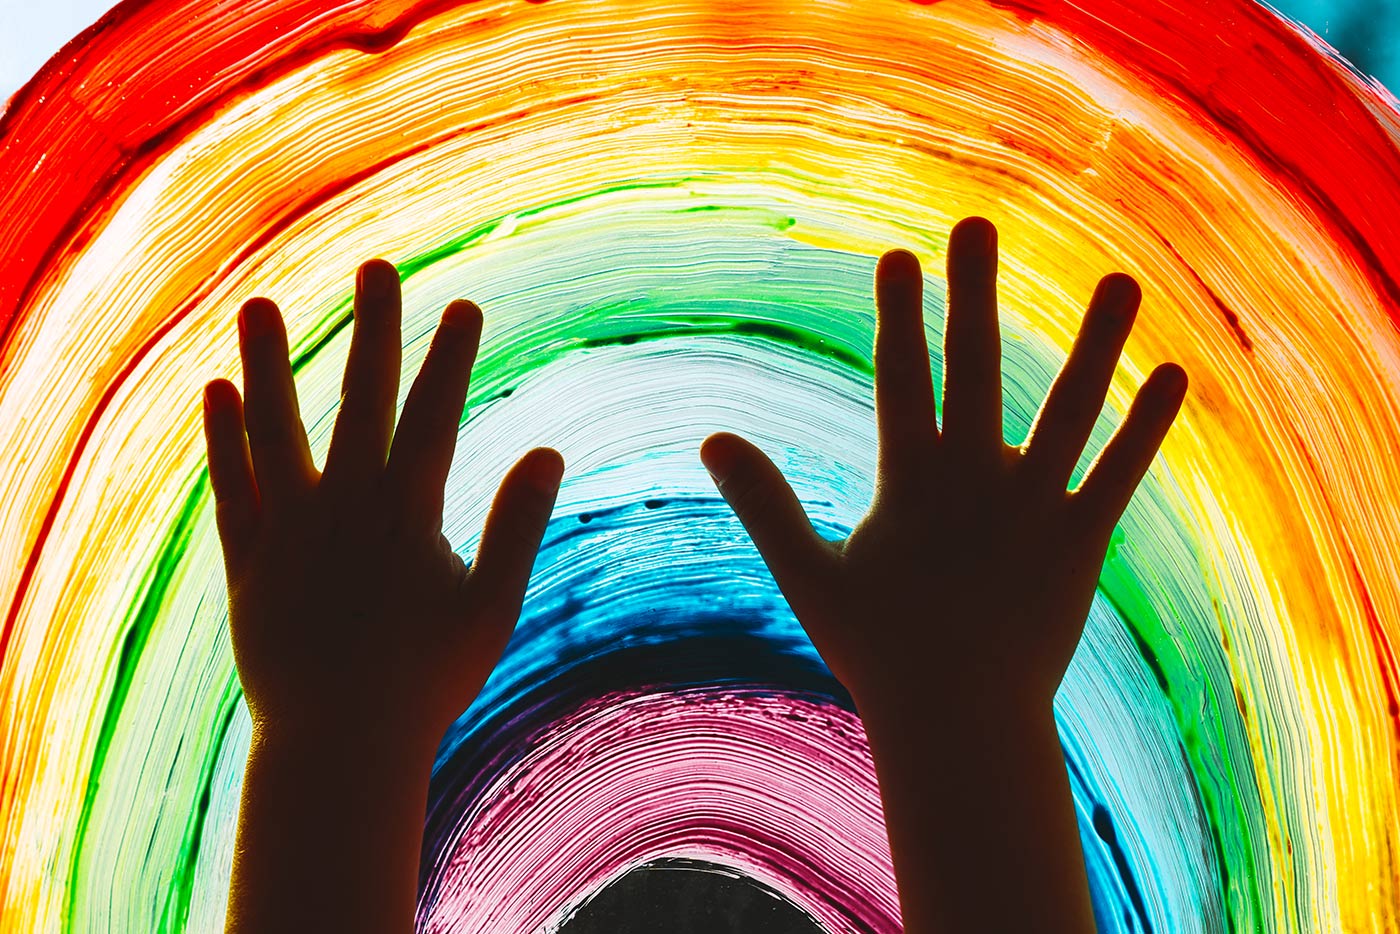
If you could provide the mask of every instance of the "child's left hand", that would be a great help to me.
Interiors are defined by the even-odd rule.
[[[492,504],[476,559],[469,570],[441,532],[444,491],[482,325],[481,312],[467,301],[449,304],[395,431],[394,420],[401,365],[401,297],[398,270],[383,260],[362,265],[355,293],[354,327],[342,397],[324,472],[316,470],[299,413],[285,329],[276,305],[264,298],[246,302],[238,319],[247,405],[230,382],[216,379],[206,386],[205,425],[210,471],[229,590],[231,632],[236,662],[255,729],[296,735],[340,723],[358,731],[411,732],[434,748],[448,726],[475,698],[510,638],[563,472],[561,455],[547,447],[530,451],[508,472]]]

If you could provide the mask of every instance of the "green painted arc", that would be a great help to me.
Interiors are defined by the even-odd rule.
[[[66,890],[63,930],[74,931],[76,900],[81,884],[80,865],[94,805],[114,734],[123,712],[140,659],[174,577],[173,571],[184,554],[194,528],[194,520],[208,490],[207,469],[201,469],[191,485],[170,529],[158,549],[158,557],[144,575],[135,607],[128,614],[116,673],[105,709],[88,776],[75,832]]]
[[[1123,540],[1121,526],[1115,529],[1113,546],[1100,577],[1099,591],[1126,627],[1171,705],[1179,736],[1188,755],[1195,787],[1201,800],[1212,839],[1221,903],[1231,933],[1239,928],[1231,898],[1231,877],[1226,842],[1222,835],[1222,826],[1243,828],[1249,825],[1234,770],[1226,766],[1232,802],[1225,802],[1208,783],[1200,781],[1200,776],[1216,773],[1217,767],[1206,755],[1207,749],[1228,749],[1219,702],[1208,680],[1203,678],[1210,716],[1200,719],[1201,730],[1207,730],[1209,742],[1203,742],[1200,731],[1190,725],[1197,720],[1179,691],[1170,690],[1170,683],[1187,684],[1191,680],[1178,647],[1167,633],[1163,622],[1124,559],[1117,556],[1117,547]],[[1254,850],[1243,830],[1231,835],[1232,850],[1240,854],[1245,864],[1248,905],[1261,905]]]
[[[219,705],[221,713],[219,727],[208,745],[200,768],[199,799],[188,818],[180,849],[181,857],[175,869],[163,904],[158,930],[162,934],[181,934],[186,928],[194,886],[199,850],[212,795],[212,781],[222,749],[242,695],[236,675],[229,678]]]

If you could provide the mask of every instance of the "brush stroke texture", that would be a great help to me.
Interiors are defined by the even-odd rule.
[[[404,392],[446,301],[468,295],[487,311],[482,348],[446,503],[445,534],[470,555],[493,487],[513,458],[537,442],[558,447],[571,465],[516,638],[480,699],[443,738],[428,821],[419,925],[428,931],[526,932],[558,921],[625,870],[662,857],[697,859],[748,874],[834,931],[899,930],[869,758],[849,701],[816,657],[694,453],[708,431],[737,430],[771,450],[828,536],[844,535],[868,505],[875,467],[870,362],[873,262],[884,249],[908,247],[939,271],[950,223],[971,212],[994,218],[1002,233],[1008,437],[1018,441],[1070,343],[1093,282],[1113,268],[1134,273],[1147,299],[1094,439],[1101,444],[1152,364],[1181,361],[1194,386],[1183,415],[1121,525],[1080,652],[1056,702],[1102,931],[1397,931],[1400,919],[1400,264],[1400,107],[1274,13],[1244,0],[749,1],[648,4],[632,0],[380,0],[332,7],[310,0],[132,0],[64,47],[0,116],[0,381],[0,931],[219,930],[248,725],[228,647],[223,582],[197,416],[203,381],[238,374],[233,316],[243,298],[273,295],[287,312],[303,412],[318,459],[325,457],[348,340],[353,264],[382,255],[405,272]],[[943,282],[930,272],[925,312],[931,347],[941,346]]]

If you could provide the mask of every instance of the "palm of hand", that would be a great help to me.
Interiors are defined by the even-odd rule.
[[[470,570],[441,533],[443,494],[481,330],[480,311],[465,301],[450,304],[394,430],[401,350],[398,271],[380,260],[363,265],[356,291],[355,322],[342,399],[324,472],[315,469],[300,418],[284,329],[276,305],[258,298],[246,303],[239,321],[247,404],[230,383],[217,379],[206,386],[205,421],[210,473],[229,589],[231,635],[239,674],[254,723],[292,729],[349,721],[365,729],[422,729],[433,742],[473,699],[509,640],[563,469],[558,453],[548,449],[530,451],[505,477],[489,512],[476,559]]]
[[[313,497],[307,508],[266,526],[248,564],[230,585],[231,635],[250,707],[282,725],[298,721],[323,724],[330,717],[412,724],[415,714],[464,710],[484,682],[511,629],[500,620],[473,622],[468,568],[440,533],[436,543],[398,529],[379,507],[341,508]]]
[[[1075,492],[1066,487],[1100,410],[1141,296],[1135,282],[1123,275],[1101,280],[1073,349],[1043,405],[1026,445],[1009,447],[1002,437],[999,334],[995,296],[996,232],[986,220],[970,217],[955,228],[949,246],[943,425],[936,425],[929,361],[922,320],[922,280],[916,258],[901,250],[884,255],[877,269],[876,406],[880,443],[876,497],[871,509],[845,541],[833,543],[817,537],[793,492],[771,461],[753,445],[727,432],[708,437],[701,454],[832,673],[860,700],[935,683],[959,697],[1000,697],[1049,704],[1079,641],[1113,529],[1181,406],[1186,375],[1172,363],[1157,368],[1139,392],[1128,416]]]
[[[935,470],[924,494],[876,501],[868,515],[835,550],[841,572],[832,578],[834,592],[822,603],[833,611],[815,616],[809,628],[839,679],[853,689],[876,680],[927,678],[932,672],[961,697],[975,697],[989,689],[1002,696],[1039,700],[1052,697],[1079,640],[1104,555],[1096,536],[1068,534],[1077,519],[1069,501],[1037,498],[1017,453],[1009,453],[1002,464],[971,479]],[[958,496],[936,494],[936,490],[958,489]]]

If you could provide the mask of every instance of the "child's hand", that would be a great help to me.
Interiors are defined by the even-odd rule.
[[[447,727],[474,700],[512,633],[562,473],[562,459],[553,449],[532,450],[505,477],[487,519],[476,561],[469,570],[441,532],[444,491],[482,325],[480,310],[465,301],[450,304],[394,430],[401,361],[401,296],[397,270],[377,259],[361,267],[355,295],[354,328],[338,416],[323,474],[316,470],[299,414],[285,330],[276,305],[262,298],[245,303],[240,318],[240,344],[245,377],[246,407],[230,382],[217,379],[206,386],[205,425],[211,478],[228,582],[233,648],[250,712],[257,727],[295,735],[340,722],[362,732],[415,733],[434,748]]]
[[[945,388],[942,431],[937,426],[922,312],[922,281],[916,257],[900,250],[885,254],[877,267],[876,405],[879,434],[879,471],[873,507],[845,542],[830,543],[816,535],[791,489],[771,461],[750,443],[725,432],[709,437],[701,457],[758,548],[787,600],[831,669],[857,700],[885,701],[893,694],[928,692],[969,701],[1002,700],[1048,708],[1081,636],[1112,532],[1182,403],[1187,380],[1180,367],[1166,363],[1148,377],[1122,426],[1074,493],[1067,492],[1068,481],[1096,420],[1141,297],[1136,282],[1121,273],[1102,279],[1072,350],[1022,448],[1003,443],[999,336],[995,290],[996,230],[987,220],[969,217],[954,229],[949,245]]]
[[[874,506],[844,542],[830,544],[817,535],[778,469],[755,447],[732,434],[713,434],[702,447],[702,458],[754,541],[794,612],[861,714],[876,767],[907,934],[955,931],[1093,932],[1094,917],[1072,795],[1052,709],[1054,695],[1080,637],[1113,528],[1181,405],[1187,380],[1179,366],[1159,366],[1140,391],[1127,418],[1075,493],[1066,492],[1069,479],[1097,416],[1141,297],[1135,282],[1123,275],[1106,277],[1096,292],[1074,346],[1022,449],[1003,443],[999,336],[995,295],[996,231],[985,219],[967,218],[954,229],[949,246],[943,426],[937,430],[922,312],[920,270],[914,256],[897,250],[882,257],[876,272],[875,390],[880,449]]]

